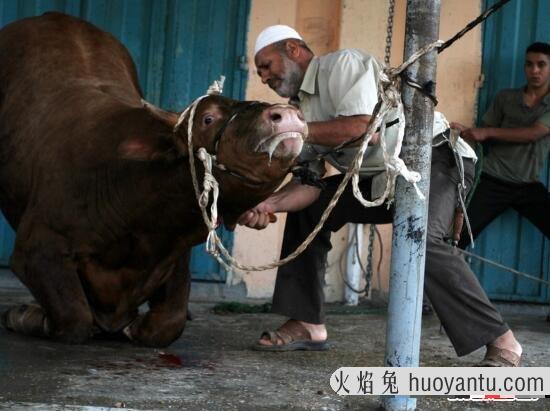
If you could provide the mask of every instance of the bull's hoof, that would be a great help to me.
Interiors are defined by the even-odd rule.
[[[81,344],[83,343],[92,336],[91,329],[87,328],[80,329],[64,330],[62,332],[52,333],[51,337],[56,340],[68,344]]]
[[[72,321],[66,321],[56,327],[49,330],[50,337],[61,342],[69,344],[79,344],[83,343],[94,335],[94,327],[92,318],[73,318]]]
[[[131,341],[136,344],[150,347],[161,348],[168,346],[181,336],[185,324],[185,320],[180,322],[180,324],[169,324],[168,326],[162,327],[157,324],[151,324],[149,316],[145,315],[146,316],[140,316],[122,330],[123,334]]]
[[[0,322],[4,328],[22,334],[36,336],[43,336],[47,335],[46,328],[46,319],[41,307],[34,305],[29,305],[25,304],[19,306],[13,307],[4,312],[0,318]]]

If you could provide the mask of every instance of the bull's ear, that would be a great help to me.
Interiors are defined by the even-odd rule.
[[[131,134],[124,139],[118,146],[118,153],[121,158],[138,161],[169,160],[176,158],[176,148],[174,145],[173,130],[178,118],[178,114],[163,110],[143,100],[142,99],[143,107],[129,112],[129,119],[133,119],[134,124],[141,124],[144,126],[139,128],[136,134]],[[148,116],[151,121],[146,121]]]
[[[169,144],[169,139],[161,137],[154,138],[138,136],[134,136],[126,139],[121,142],[118,148],[119,156],[125,159],[140,161],[151,161],[159,159],[169,159],[175,157],[173,145]]]
[[[179,114],[168,111],[162,109],[142,99],[141,101],[144,108],[155,118],[165,123],[170,127],[173,128],[176,124],[178,120]]]
[[[176,129],[182,128],[182,124],[178,124],[179,118],[179,114],[171,112],[161,109],[146,101],[142,99],[142,103],[144,108],[156,119],[161,121],[168,125],[173,132],[177,131]],[[188,153],[188,147],[186,141],[181,138],[175,138],[175,143],[180,156],[187,157]]]

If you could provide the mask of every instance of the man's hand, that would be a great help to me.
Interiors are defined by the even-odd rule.
[[[277,219],[274,213],[281,212],[292,212],[301,210],[313,203],[319,196],[321,190],[317,187],[313,187],[308,185],[302,185],[298,180],[292,180],[278,191],[273,194],[268,198],[251,209],[242,214],[237,221],[239,225],[244,225],[248,227],[260,230],[277,221]]]
[[[528,127],[505,128],[501,127],[491,127],[469,128],[454,122],[449,124],[453,128],[460,130],[460,136],[469,141],[477,142],[481,142],[488,139],[505,142],[525,144],[531,143],[550,134],[550,127],[541,122],[536,122],[532,125]]]
[[[464,139],[477,142],[481,142],[485,140],[489,137],[488,129],[486,128],[470,128],[463,131],[461,131],[461,135]]]
[[[470,128],[460,123],[456,122],[450,122],[450,126],[452,129],[456,129],[462,132]]]
[[[356,115],[352,116],[341,116],[330,120],[324,121],[308,122],[308,142],[312,144],[318,144],[331,147],[335,147],[343,143],[357,138],[361,138],[367,132],[371,117],[368,115]]]
[[[456,129],[460,131],[460,136],[465,139],[472,142],[480,142],[485,140],[490,137],[488,131],[490,130],[486,128],[470,128],[459,123],[455,122],[451,122],[449,126],[453,129]]]
[[[243,225],[255,229],[260,230],[266,228],[269,224],[277,221],[273,208],[266,200],[253,208],[245,212],[241,215],[237,221],[239,225]]]

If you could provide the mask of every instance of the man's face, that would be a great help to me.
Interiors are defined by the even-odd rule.
[[[257,53],[255,59],[255,63],[258,75],[260,76],[263,84],[266,84],[280,96],[289,98],[297,95],[303,78],[304,74],[297,63],[289,58],[283,51],[272,45],[264,48]]]
[[[526,54],[526,59],[524,68],[527,81],[529,86],[537,88],[546,86],[547,88],[550,84],[550,57],[543,53],[530,52]]]

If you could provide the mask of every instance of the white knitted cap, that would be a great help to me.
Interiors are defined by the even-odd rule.
[[[296,39],[303,40],[297,31],[290,27],[285,25],[274,25],[268,27],[261,32],[258,36],[256,40],[254,54],[255,55],[263,48],[279,41],[286,39]]]

